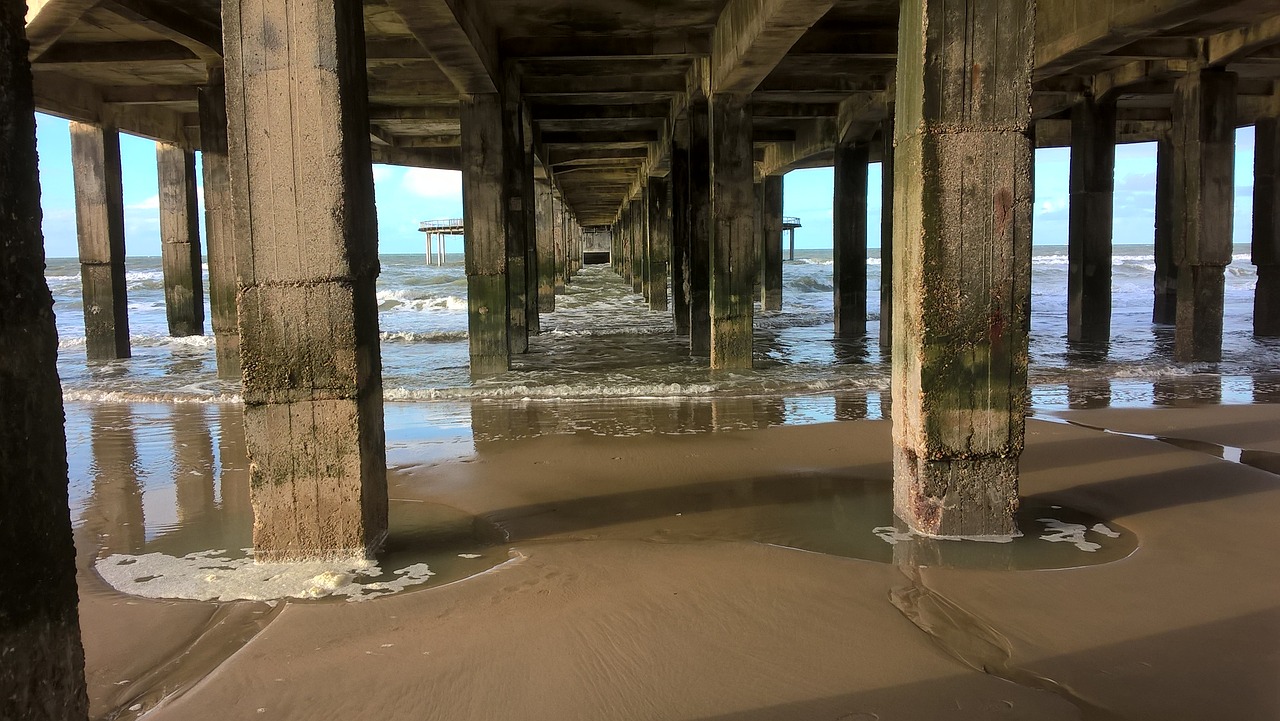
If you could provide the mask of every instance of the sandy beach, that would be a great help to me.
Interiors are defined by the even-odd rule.
[[[447,441],[391,448],[393,514],[416,503],[441,505],[480,528],[505,532],[494,568],[461,581],[449,577],[373,601],[198,602],[142,599],[112,591],[91,569],[112,510],[79,523],[81,612],[93,717],[167,719],[1164,719],[1268,719],[1279,715],[1280,563],[1274,552],[1280,483],[1274,474],[1220,456],[1266,466],[1280,450],[1275,405],[1207,405],[1186,408],[1073,410],[1030,422],[1022,476],[1023,504],[1074,508],[1136,536],[1138,548],[1119,561],[1056,570],[1008,570],[1014,550],[991,550],[989,568],[950,568],[883,542],[871,529],[890,516],[890,423],[880,420],[621,438],[577,434]],[[221,505],[236,506],[238,409],[179,406],[172,413],[214,416]],[[389,411],[388,439],[423,431],[401,426]],[[84,409],[71,406],[68,423],[74,437]],[[877,561],[844,551],[879,546]],[[1253,451],[1216,453],[1214,443]]]

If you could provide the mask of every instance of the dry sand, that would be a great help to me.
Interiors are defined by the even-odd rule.
[[[889,488],[889,423],[864,420],[813,426],[641,438],[554,436],[482,443],[467,459],[425,457],[394,472],[392,497],[431,500],[495,522],[511,534],[512,561],[475,578],[362,603],[215,604],[134,599],[104,588],[91,570],[81,570],[82,619],[94,716],[157,719],[716,719],[1271,719],[1280,717],[1280,532],[1280,477],[1162,442],[1038,420],[1029,424],[1021,491],[1026,499],[1078,508],[1137,533],[1141,546],[1129,558],[1104,565],[1053,571],[966,570],[877,563],[750,541],[752,529],[769,528],[797,487],[810,497],[827,487],[865,480]],[[1280,451],[1280,405],[1070,412],[1059,417],[1102,428]],[[90,568],[92,538],[80,533],[82,569]]]

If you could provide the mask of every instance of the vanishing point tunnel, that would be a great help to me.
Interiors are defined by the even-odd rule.
[[[51,300],[44,281],[33,111],[70,118],[89,359],[128,356],[119,131],[157,140],[165,275],[173,334],[204,332],[194,153],[202,153],[209,288],[220,375],[242,378],[258,559],[372,555],[387,532],[387,500],[376,282],[378,270],[373,162],[462,170],[471,370],[477,376],[505,372],[581,262],[584,236],[608,234],[613,267],[658,309],[670,302],[677,332],[717,370],[750,367],[754,303],[771,310],[781,304],[782,175],[793,168],[835,165],[836,334],[866,334],[867,164],[884,162],[885,346],[892,350],[895,511],[913,530],[941,536],[995,536],[1012,532],[1027,385],[1033,149],[1071,146],[1070,335],[1076,341],[1109,333],[1114,162],[1117,142],[1159,142],[1156,321],[1175,323],[1178,358],[1213,361],[1221,351],[1224,267],[1231,261],[1234,130],[1252,124],[1257,132],[1254,261],[1258,268],[1256,332],[1280,332],[1280,94],[1280,9],[1273,0],[662,0],[626,4],[600,0],[33,0],[0,0],[0,404],[1,537],[7,552],[36,547],[41,558],[8,563],[11,588],[0,600],[6,638],[5,710],[25,719],[73,715],[82,704],[62,411]]]

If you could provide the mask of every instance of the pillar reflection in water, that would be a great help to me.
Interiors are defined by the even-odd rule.
[[[133,417],[129,406],[95,405],[91,409],[92,492],[84,511],[84,525],[98,540],[98,546],[108,553],[133,553],[141,550],[145,540],[145,525],[142,488],[140,484],[137,444]]]
[[[212,439],[205,408],[201,406],[174,405],[171,409],[173,455],[173,472],[178,522],[182,524],[189,523],[211,512],[215,506],[214,477],[215,468]]]

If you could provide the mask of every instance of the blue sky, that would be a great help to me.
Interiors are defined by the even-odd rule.
[[[458,172],[374,165],[381,253],[415,253],[424,251],[424,236],[416,230],[419,220],[462,217],[461,180]],[[76,243],[74,203],[68,129],[64,120],[41,114],[37,116],[42,198],[46,252],[49,257],[76,257]],[[159,256],[158,197],[154,142],[121,134],[127,256]],[[1156,149],[1153,143],[1118,146],[1116,168],[1115,243],[1150,243],[1152,238]],[[803,225],[796,233],[797,248],[830,248],[832,233],[832,170],[828,168],[794,171],[784,178],[784,214],[800,217]],[[1035,243],[1040,246],[1067,243],[1069,154],[1068,148],[1037,150],[1036,173]],[[1235,243],[1249,243],[1251,234],[1253,175],[1253,128],[1243,128],[1237,134]],[[869,246],[879,247],[880,194],[873,191],[869,199]],[[879,188],[880,164],[870,166],[869,188]],[[448,252],[462,252],[462,238],[451,238]]]

